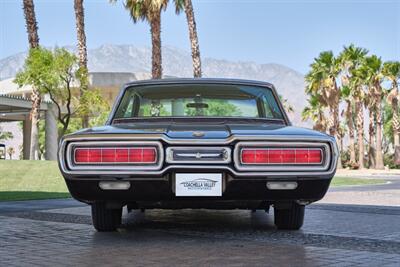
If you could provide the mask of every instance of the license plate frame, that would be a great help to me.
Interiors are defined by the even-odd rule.
[[[175,173],[175,196],[180,197],[222,197],[222,189],[223,177],[222,173]]]

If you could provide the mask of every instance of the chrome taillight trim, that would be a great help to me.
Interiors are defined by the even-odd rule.
[[[245,165],[266,165],[270,166],[275,165],[283,166],[298,165],[304,165],[308,166],[319,165],[323,163],[324,159],[324,150],[321,148],[317,148],[314,150],[320,150],[321,152],[321,161],[318,163],[307,163],[309,164],[303,163],[243,163],[242,159],[242,155],[244,148],[247,150],[262,150],[266,149],[271,150],[283,150],[302,149],[307,149],[307,147],[302,148],[300,147],[286,147],[288,148],[283,147],[271,148],[262,147],[258,147],[250,148],[244,147],[240,149],[240,153],[239,157],[240,161],[240,164]]]
[[[231,162],[231,148],[227,147],[208,147],[206,146],[202,147],[198,147],[189,146],[185,147],[168,147],[166,150],[166,162],[169,163],[195,164],[227,164]],[[200,160],[202,159],[196,160],[175,160],[173,157],[174,150],[185,151],[195,151],[201,154],[201,151],[219,150],[224,151],[223,153],[227,156],[222,159],[223,160]]]
[[[271,142],[248,142],[244,141],[236,143],[234,150],[234,164],[236,169],[240,171],[294,171],[327,171],[331,162],[331,152],[328,144],[319,142],[289,142],[285,143]],[[241,153],[243,148],[254,149],[261,149],[272,148],[281,149],[288,148],[286,149],[297,148],[318,148],[322,150],[322,160],[321,164],[307,164],[309,165],[301,164],[243,164],[241,161]]]
[[[330,177],[334,175],[336,168],[339,156],[338,148],[334,138],[326,135],[322,136],[307,136],[295,135],[287,136],[265,135],[233,135],[225,139],[173,139],[163,134],[102,134],[101,136],[97,135],[75,135],[65,136],[60,143],[58,154],[60,168],[67,179],[85,179],[85,175],[91,176],[108,175],[134,175],[139,177],[131,179],[143,179],[150,180],[152,175],[157,176],[163,175],[169,171],[192,169],[206,170],[227,171],[238,177],[244,178],[249,177],[272,178],[276,177],[280,179],[295,177],[296,178],[302,177],[305,179],[313,179],[313,177]],[[315,142],[327,144],[330,148],[331,156],[331,163],[328,170],[320,171],[307,170],[295,171],[281,171],[277,172],[271,171],[238,171],[230,166],[208,165],[196,165],[190,164],[184,165],[172,164],[158,170],[127,170],[123,169],[103,170],[69,170],[66,165],[65,154],[66,145],[70,142],[87,142],[94,141],[101,144],[108,141],[126,142],[134,140],[142,143],[146,141],[162,141],[171,145],[214,145],[218,146],[228,145],[236,141],[273,142],[293,142],[294,140],[298,142]],[[164,153],[160,153],[160,161],[163,161]],[[145,178],[139,178],[142,174]],[[74,175],[79,175],[79,177],[74,177]],[[233,156],[236,156],[234,151]]]
[[[143,170],[151,171],[160,170],[164,161],[164,157],[163,148],[161,143],[156,141],[87,141],[81,141],[79,142],[71,142],[66,145],[65,151],[66,166],[69,170],[74,171],[86,171],[90,170],[107,171],[117,171],[121,170],[134,171],[145,171]],[[76,164],[73,159],[74,157],[75,148],[103,148],[108,146],[111,147],[119,147],[124,148],[129,146],[146,147],[153,148],[156,150],[157,160],[153,163],[117,163],[109,162],[104,164],[98,163]]]
[[[71,149],[73,149],[73,153],[71,161],[72,161],[74,165],[92,165],[96,164],[103,165],[109,165],[113,164],[120,165],[137,165],[144,164],[146,165],[153,164],[157,163],[158,159],[158,151],[156,147],[152,147],[140,146],[140,148],[148,148],[153,149],[156,153],[156,157],[155,161],[151,162],[95,162],[97,163],[89,162],[75,162],[76,154],[75,154],[77,149],[85,148],[86,149],[109,149],[105,146],[91,146],[93,147],[85,146],[75,146]],[[123,146],[119,147],[111,147],[114,149],[124,149],[135,148],[135,145],[134,147],[130,146]]]

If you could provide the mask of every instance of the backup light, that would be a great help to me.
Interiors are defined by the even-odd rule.
[[[99,187],[104,190],[128,190],[130,187],[130,182],[126,181],[103,181],[99,182]]]
[[[261,164],[268,165],[279,164],[277,165],[284,164],[288,165],[293,164],[322,164],[322,150],[319,148],[291,148],[287,149],[271,148],[243,148],[241,151],[241,164]]]
[[[297,182],[267,182],[266,186],[267,186],[268,189],[273,190],[292,190],[296,189],[298,185]]]
[[[142,163],[147,164],[156,163],[157,159],[157,149],[153,147],[100,147],[86,148],[88,147],[81,148],[79,147],[74,149],[74,162],[77,164],[96,164],[119,163],[134,163],[132,164]]]

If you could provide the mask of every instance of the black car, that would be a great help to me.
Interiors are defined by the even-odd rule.
[[[338,157],[338,151],[334,138],[322,133],[302,128],[292,127],[273,86],[269,83],[243,80],[213,79],[167,79],[142,81],[126,84],[121,91],[105,126],[82,130],[62,138],[59,151],[59,165],[70,192],[73,197],[92,206],[93,226],[99,231],[111,231],[116,229],[121,222],[122,207],[127,206],[128,210],[137,209],[175,209],[188,208],[268,210],[270,206],[274,207],[275,224],[280,229],[299,229],[303,223],[305,206],[320,199],[324,196],[335,173]]]

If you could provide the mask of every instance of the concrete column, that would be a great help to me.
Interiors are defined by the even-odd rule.
[[[45,113],[45,159],[48,160],[57,160],[58,140],[58,132],[56,114],[56,110],[54,104],[48,104],[48,108],[46,112]]]
[[[31,132],[31,128],[32,124],[28,114],[23,122],[23,159],[25,160],[29,160],[30,152],[30,146]]]

